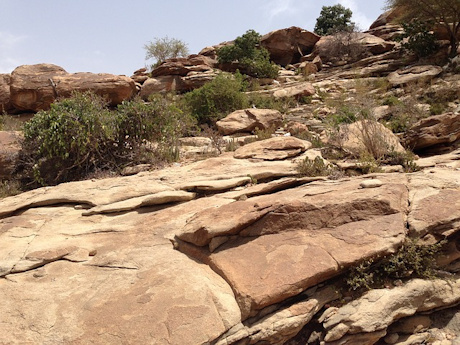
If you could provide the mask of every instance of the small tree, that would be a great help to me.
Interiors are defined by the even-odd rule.
[[[260,46],[261,35],[253,30],[248,30],[245,34],[237,38],[236,39],[233,45],[224,46],[217,51],[219,63],[230,63],[234,62],[238,63],[247,74],[259,78],[276,78],[278,74],[278,67],[274,63],[270,62],[269,54],[268,50]]]
[[[458,35],[460,31],[460,0],[387,0],[388,8],[394,9],[397,8],[402,8],[401,14],[399,18],[396,19],[402,22],[406,22],[415,19],[424,22],[433,22],[442,25],[446,30],[449,36],[451,51],[451,56],[456,56],[458,45]]]
[[[180,40],[166,36],[162,38],[156,38],[152,41],[143,46],[146,51],[146,61],[152,58],[156,60],[155,64],[153,66],[157,65],[169,58],[175,58],[180,57],[187,56],[189,52],[188,49],[187,44]]]
[[[436,39],[433,33],[429,31],[428,23],[417,21],[416,20],[409,23],[404,23],[402,24],[404,32],[398,39],[402,41],[402,47],[407,50],[414,53],[419,57],[425,57],[435,53],[438,48],[438,44],[436,43]],[[403,41],[406,38],[407,38],[407,41]]]
[[[351,10],[339,4],[332,6],[323,6],[319,16],[316,21],[316,24],[314,30],[315,33],[322,36],[331,34],[336,32],[343,31],[352,31],[356,25],[351,21],[352,14]]]

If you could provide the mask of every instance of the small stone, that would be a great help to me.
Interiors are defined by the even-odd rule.
[[[363,188],[375,188],[380,187],[384,184],[383,183],[381,180],[375,179],[371,179],[369,180],[365,180],[360,183],[360,187]]]

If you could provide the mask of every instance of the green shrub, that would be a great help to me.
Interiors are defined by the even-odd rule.
[[[217,52],[218,58],[218,62],[222,64],[227,63],[237,63],[241,66],[245,73],[251,76],[259,78],[277,78],[279,67],[271,62],[270,61],[269,52],[264,48],[260,46],[261,35],[253,30],[248,30],[246,33],[239,37],[237,37],[233,45],[228,45],[221,48]]]
[[[233,111],[246,108],[249,106],[248,98],[244,92],[245,85],[240,75],[233,76],[225,74],[220,74],[215,79],[201,87],[190,92],[184,95],[184,99],[185,107],[198,122],[200,124],[211,124],[227,115]]]
[[[429,29],[429,23],[418,21],[413,21],[408,23],[402,23],[402,25],[404,32],[398,39],[404,42],[401,45],[403,48],[415,54],[419,57],[424,57],[434,54],[438,49],[438,45],[435,37],[433,33]],[[403,41],[406,37],[408,41]]]
[[[139,99],[123,103],[114,111],[109,110],[101,97],[89,92],[74,93],[71,98],[61,100],[51,105],[50,110],[38,112],[24,127],[24,139],[22,143],[21,157],[24,180],[32,185],[46,185],[80,179],[97,170],[118,170],[129,164],[135,164],[146,160],[148,151],[155,158],[166,159],[175,147],[174,142],[187,122],[179,109],[162,98],[157,98],[147,103]],[[155,151],[150,141],[156,143]]]
[[[311,177],[318,176],[326,176],[330,175],[334,170],[327,164],[324,161],[320,156],[316,156],[313,160],[307,157],[303,160],[298,163],[297,167],[297,171],[300,176],[307,176]]]
[[[377,262],[371,259],[351,269],[346,278],[346,283],[351,290],[367,289],[383,287],[387,282],[397,279],[422,278],[435,278],[436,258],[446,241],[444,241],[431,245],[418,245],[417,240],[407,239],[397,253],[388,256]]]

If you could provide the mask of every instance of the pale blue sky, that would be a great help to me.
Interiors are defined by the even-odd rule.
[[[9,73],[16,67],[24,64],[51,63],[59,65],[69,72],[84,72],[107,73],[131,75],[135,70],[146,65],[144,45],[156,37],[170,36],[187,42],[190,53],[198,53],[202,48],[233,39],[251,29],[263,34],[273,30],[296,26],[312,31],[322,6],[329,6],[339,3],[353,10],[354,15],[353,19],[364,31],[383,11],[385,0],[199,0],[192,1],[178,0],[124,0],[0,0],[0,9],[2,16],[0,23],[0,73]]]

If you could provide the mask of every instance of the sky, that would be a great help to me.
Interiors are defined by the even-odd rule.
[[[262,35],[274,30],[295,26],[312,31],[323,6],[331,6],[339,3],[353,11],[352,20],[363,30],[367,30],[372,22],[384,12],[385,0],[204,0],[21,0],[0,0],[0,9],[2,16],[0,23],[0,73],[11,73],[17,66],[41,63],[52,63],[64,68],[68,73],[85,72],[118,74],[131,76],[135,70],[150,65],[153,61],[146,61],[144,46],[156,38],[169,37],[181,40],[187,44],[191,54],[198,53],[202,48],[235,39],[251,28]]]

